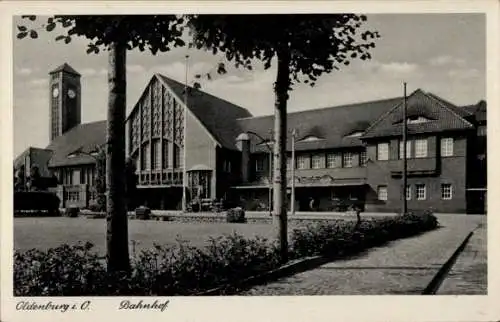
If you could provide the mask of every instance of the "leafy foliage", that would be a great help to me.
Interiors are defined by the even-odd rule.
[[[52,33],[58,25],[64,29],[65,33],[56,36],[55,40],[69,44],[75,36],[81,36],[89,39],[87,53],[98,53],[102,50],[106,50],[109,45],[115,42],[126,44],[128,50],[137,49],[141,51],[150,50],[153,54],[169,51],[172,45],[175,47],[184,46],[185,42],[181,39],[184,23],[183,18],[175,15],[81,15],[77,16],[69,15],[58,15],[47,18],[46,22],[36,26],[37,16],[22,16],[30,26],[22,25],[17,26],[18,31],[17,38],[21,39],[29,37],[37,40],[40,29]]]
[[[332,222],[323,222],[310,224],[304,227],[295,229],[292,234],[291,241],[291,253],[293,257],[301,257],[315,255],[322,255],[332,257],[340,257],[353,254],[365,249],[376,246],[401,238],[411,237],[417,234],[437,228],[439,224],[436,217],[429,211],[417,213],[410,213],[393,217],[379,218],[361,221],[360,223],[351,221],[344,221],[340,220]]]
[[[200,248],[192,246],[179,238],[176,245],[166,246],[156,245],[148,250],[143,250],[133,256],[131,272],[127,275],[107,272],[103,260],[92,250],[93,245],[89,243],[72,246],[64,245],[47,251],[31,250],[24,252],[16,251],[14,255],[14,295],[19,296],[55,296],[116,295],[155,296],[194,295],[221,286],[233,286],[243,279],[263,273],[279,267],[280,261],[277,245],[259,237],[247,238],[237,234],[232,234],[209,239],[204,247]],[[409,237],[436,228],[439,224],[431,212],[425,212],[363,221],[359,227],[353,222],[339,221],[310,224],[293,231],[290,251],[292,259],[315,255],[321,255],[337,258],[348,256],[399,238]]]
[[[319,76],[335,69],[339,69],[341,65],[349,65],[351,60],[356,59],[367,60],[371,58],[369,50],[375,47],[375,39],[381,37],[377,31],[362,30],[363,24],[367,19],[365,15],[345,14],[277,14],[268,15],[188,15],[188,24],[192,32],[193,40],[191,45],[199,49],[206,48],[216,54],[221,51],[229,61],[234,61],[236,67],[242,67],[251,70],[255,60],[262,61],[265,69],[270,68],[272,59],[282,51],[289,56],[290,84],[301,81],[300,76],[306,76],[303,82],[314,86]],[[225,73],[225,67],[222,62],[219,67],[219,73]]]
[[[233,208],[228,210],[226,215],[226,219],[228,223],[246,223],[245,212],[241,207],[236,207],[238,208]]]

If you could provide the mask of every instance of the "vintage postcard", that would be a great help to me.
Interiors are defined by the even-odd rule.
[[[238,2],[223,1],[79,2],[1,2],[1,180],[1,321],[94,321],[153,319],[180,321],[492,321],[500,319],[498,304],[498,205],[494,162],[499,99],[499,2],[487,1],[272,1]]]

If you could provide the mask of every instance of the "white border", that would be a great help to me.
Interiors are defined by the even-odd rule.
[[[174,13],[274,13],[311,12],[410,13],[476,12],[487,13],[487,76],[488,128],[488,151],[490,160],[497,160],[500,152],[493,145],[498,131],[499,103],[498,97],[499,65],[498,30],[499,1],[494,0],[475,1],[334,1],[313,2],[299,1],[263,1],[235,2],[223,1],[117,2],[23,2],[0,2],[1,84],[0,92],[1,104],[0,130],[2,151],[0,155],[1,163],[1,248],[1,321],[56,321],[60,320],[83,321],[136,320],[142,318],[160,318],[171,321],[309,321],[350,321],[354,320],[393,321],[492,321],[500,319],[499,290],[500,286],[498,256],[500,252],[498,205],[499,188],[495,180],[498,172],[489,161],[488,178],[489,184],[488,249],[489,259],[488,274],[489,296],[361,296],[281,297],[184,297],[170,298],[169,308],[163,312],[144,311],[134,312],[117,311],[120,298],[92,298],[92,311],[83,313],[15,312],[15,305],[20,299],[12,299],[12,251],[13,247],[12,228],[12,132],[12,16],[24,14],[70,14],[109,13],[119,14]],[[64,298],[64,302],[81,303],[83,298]],[[63,298],[51,298],[55,302],[62,302]]]

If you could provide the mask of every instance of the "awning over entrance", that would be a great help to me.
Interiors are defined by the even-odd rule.
[[[325,183],[318,182],[310,183],[296,183],[294,188],[323,187],[338,187],[359,186],[363,186],[367,183],[363,180],[361,181],[341,181]],[[249,184],[247,185],[234,186],[230,188],[237,189],[269,189],[271,185],[265,184],[257,184],[253,185]],[[288,188],[292,187],[289,184],[287,187]]]

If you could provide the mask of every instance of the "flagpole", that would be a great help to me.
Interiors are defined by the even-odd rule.
[[[187,103],[188,93],[188,63],[189,55],[186,55],[185,58],[186,62],[185,63],[185,73],[184,96],[184,106],[183,129],[183,168],[182,197],[182,212],[184,213],[186,212],[187,204],[186,190],[187,186],[186,155],[186,143],[187,121],[187,107],[188,101]]]
[[[406,82],[403,83],[404,88],[404,92],[403,113],[403,131],[402,135],[403,139],[402,138],[403,144],[403,194],[402,192],[403,200],[403,214],[407,214],[407,196],[406,192],[407,186],[407,103]]]

